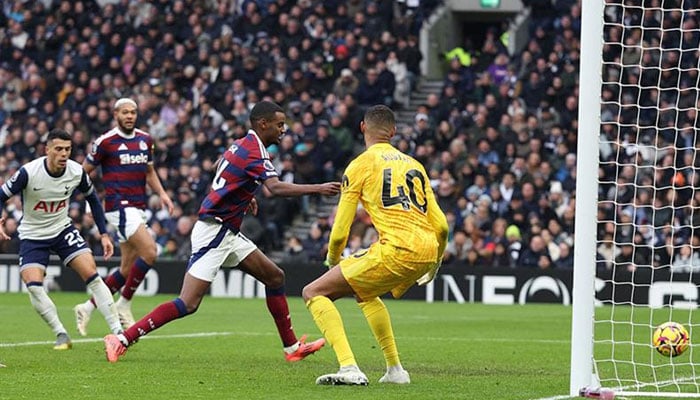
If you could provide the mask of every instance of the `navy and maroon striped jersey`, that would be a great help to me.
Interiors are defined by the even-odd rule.
[[[238,140],[225,151],[219,162],[216,174],[213,180],[211,190],[202,202],[199,214],[199,220],[215,219],[234,232],[238,232],[246,211],[258,188],[266,179],[278,176],[267,151],[263,143],[254,131],[250,130],[246,136]]]
[[[87,157],[88,162],[95,166],[102,166],[102,177],[105,188],[105,211],[112,211],[127,207],[146,208],[146,178],[147,166],[153,163],[153,141],[151,136],[146,132],[136,129],[132,135],[126,135],[116,127],[101,136],[96,140],[90,153]]]

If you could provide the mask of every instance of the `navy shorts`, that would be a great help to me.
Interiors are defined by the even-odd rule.
[[[49,263],[50,253],[53,252],[59,256],[64,265],[68,265],[74,258],[83,253],[91,252],[88,244],[75,227],[69,226],[60,233],[54,239],[38,240],[24,239],[20,241],[19,262],[21,270],[24,266],[35,265],[40,265],[46,267]]]

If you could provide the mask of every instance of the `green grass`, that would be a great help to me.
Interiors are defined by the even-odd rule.
[[[263,300],[206,298],[196,314],[173,322],[142,339],[117,364],[109,364],[104,357],[101,339],[108,329],[99,312],[94,314],[89,336],[82,340],[75,330],[71,307],[86,296],[74,293],[51,293],[62,319],[75,341],[72,351],[52,351],[52,333],[30,306],[27,296],[22,294],[0,294],[0,362],[8,366],[0,369],[0,399],[86,398],[95,399],[133,398],[155,399],[531,399],[565,394],[568,390],[569,366],[570,308],[557,305],[496,306],[408,301],[386,301],[391,314],[403,364],[411,374],[412,384],[406,386],[380,385],[375,382],[384,372],[383,358],[359,309],[350,299],[337,302],[358,362],[371,381],[369,387],[319,387],[313,383],[317,376],[338,369],[334,354],[329,347],[301,362],[289,364],[284,361],[278,336]],[[289,298],[296,334],[308,333],[313,339],[320,335],[300,298]],[[142,315],[172,296],[137,297],[134,302],[134,315]],[[211,336],[187,337],[177,335],[219,333]]]
[[[346,399],[517,399],[564,398],[568,392],[570,341],[570,308],[558,305],[503,306],[387,300],[403,364],[411,374],[412,384],[407,386],[380,385],[375,382],[384,372],[383,358],[358,307],[349,299],[337,301],[350,341],[360,366],[370,379],[369,387],[319,387],[314,384],[315,377],[338,369],[334,354],[329,347],[301,362],[291,364],[284,361],[278,336],[263,300],[206,298],[197,314],[173,322],[143,338],[116,365],[105,361],[101,338],[108,330],[99,312],[94,314],[88,338],[80,338],[75,330],[71,307],[86,298],[81,293],[51,293],[60,315],[75,343],[72,351],[54,351],[52,334],[32,308],[25,294],[0,294],[0,364],[0,399],[42,399],[46,398],[89,399],[137,398],[142,399]],[[598,320],[613,318],[621,323],[596,323],[595,330],[597,366],[603,378],[621,377],[620,381],[604,381],[607,386],[632,385],[632,378],[662,381],[694,376],[693,347],[672,362],[658,355],[648,344],[652,325],[671,319],[683,323],[693,332],[692,312],[675,310],[671,316],[668,309],[655,310],[619,306],[596,308]],[[300,298],[289,298],[296,334],[308,333],[312,339],[320,336]],[[172,296],[137,297],[134,303],[134,315],[143,315]],[[693,381],[682,390],[693,392],[698,388]],[[605,362],[614,354],[615,359],[628,362]],[[672,384],[667,390],[678,390]]]

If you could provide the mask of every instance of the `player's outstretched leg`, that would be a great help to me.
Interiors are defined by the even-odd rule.
[[[181,298],[177,298],[172,301],[165,302],[158,306],[128,329],[121,333],[108,335],[104,337],[105,352],[108,361],[114,363],[126,352],[128,347],[137,341],[141,337],[173,320],[189,315],[187,307]]]

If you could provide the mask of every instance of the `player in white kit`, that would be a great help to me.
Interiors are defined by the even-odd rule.
[[[27,288],[31,303],[36,311],[52,329],[57,338],[54,349],[59,350],[71,349],[72,344],[65,328],[59,319],[55,304],[48,296],[43,286],[45,274],[51,252],[57,253],[63,264],[75,270],[85,282],[113,333],[121,332],[121,327],[111,293],[97,272],[95,260],[87,243],[73,224],[68,215],[71,194],[77,189],[83,193],[91,207],[95,222],[99,230],[105,259],[112,256],[114,248],[106,228],[104,212],[91,181],[88,175],[79,163],[69,159],[72,147],[72,136],[64,130],[54,129],[48,134],[46,155],[24,165],[6,182],[0,188],[0,213],[5,202],[14,195],[21,193],[23,214],[18,229],[20,241],[19,260],[21,277]],[[0,240],[10,240],[4,229],[5,217],[0,219]]]

